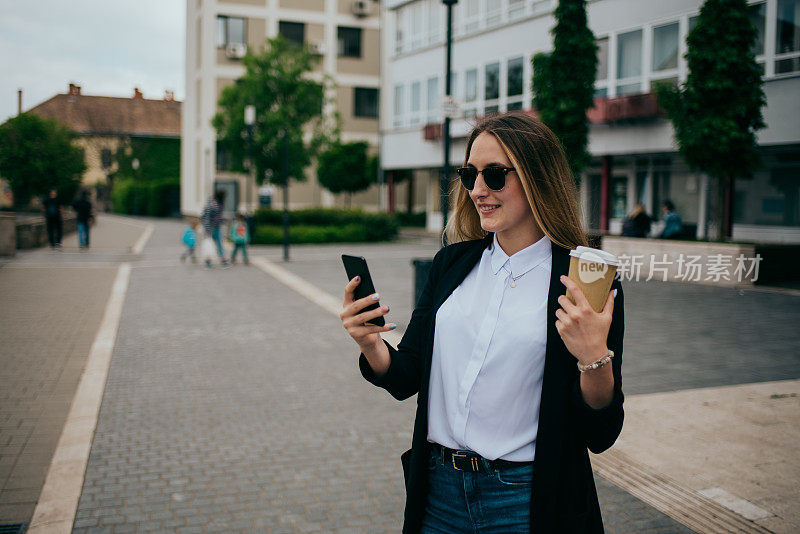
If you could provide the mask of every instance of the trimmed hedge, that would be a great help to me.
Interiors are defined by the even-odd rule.
[[[169,215],[175,201],[180,195],[180,183],[178,179],[167,179],[148,182],[137,181],[132,179],[123,179],[114,184],[112,196],[113,209],[115,213],[136,215],[163,216]]]
[[[305,227],[310,228],[316,227],[326,230],[318,232],[304,230],[298,234],[298,241],[292,238],[292,242],[300,242],[317,243],[321,242],[366,241],[370,242],[391,240],[397,237],[399,225],[396,217],[383,213],[368,213],[358,210],[349,210],[318,208],[290,211],[290,224],[292,229]],[[281,227],[283,214],[282,210],[268,209],[259,209],[256,213],[256,220],[259,227],[267,227],[272,226]],[[312,240],[326,232],[332,235],[330,239],[318,241]],[[299,240],[305,231],[311,240],[307,241]],[[359,231],[355,232],[355,227],[360,227]],[[278,242],[282,242],[282,229],[281,238]]]
[[[366,226],[359,224],[351,224],[342,226],[324,226],[290,225],[290,240],[292,244],[307,243],[364,242],[367,236]],[[251,243],[256,244],[283,244],[283,227],[278,225],[264,225],[257,227]]]
[[[427,212],[417,212],[413,213],[401,212],[396,212],[395,215],[400,225],[404,227],[426,227],[427,216]]]

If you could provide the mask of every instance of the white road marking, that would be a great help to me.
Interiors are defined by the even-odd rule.
[[[323,291],[323,290],[263,257],[255,257],[251,259],[251,263],[280,282],[337,317],[341,312],[343,300]],[[392,345],[396,347],[402,337],[398,332],[390,331],[382,334],[383,338]]]
[[[132,248],[131,250],[133,254],[140,254],[147,242],[150,238],[154,231],[155,225],[151,223],[148,223],[143,234],[140,237]]]
[[[93,438],[126,293],[130,279],[131,267],[130,263],[122,263],[118,270],[100,327],[93,343],[50,466],[29,527],[27,532],[31,534],[67,533],[71,532],[83,483]]]

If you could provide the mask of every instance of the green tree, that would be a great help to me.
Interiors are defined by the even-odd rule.
[[[731,236],[735,177],[750,177],[759,165],[758,149],[755,132],[764,126],[761,110],[766,101],[762,86],[761,71],[755,60],[753,49],[757,35],[756,30],[748,17],[747,0],[707,0],[701,8],[695,28],[688,35],[687,63],[690,71],[686,82],[681,89],[662,84],[657,87],[659,101],[674,125],[676,141],[681,155],[691,169],[708,174],[716,183],[716,217],[720,239]]]
[[[62,124],[27,113],[22,113],[0,125],[0,175],[7,179],[14,195],[14,203],[16,207],[25,207],[33,196],[47,194],[53,187],[59,191],[59,196],[63,201],[71,200],[80,185],[82,174],[85,170],[84,151],[72,143],[75,135]]]
[[[289,177],[302,182],[305,178],[303,171],[331,139],[338,135],[338,130],[323,110],[327,101],[325,94],[327,81],[322,83],[311,79],[310,74],[320,59],[306,47],[302,48],[280,36],[268,40],[258,55],[248,51],[242,62],[247,72],[235,83],[223,90],[218,102],[218,112],[211,122],[217,132],[219,144],[230,159],[233,170],[243,171],[251,147],[257,183],[262,183],[265,179],[282,186],[283,136],[287,136],[289,158]],[[245,108],[248,104],[256,107],[255,122],[252,128],[252,148],[244,121]]]
[[[589,127],[586,114],[593,105],[594,85],[597,66],[597,47],[594,36],[587,24],[585,0],[560,0],[555,11],[556,25],[552,30],[554,45],[553,52],[536,54],[532,60],[534,103],[542,121],[550,127],[560,140],[576,180],[589,161],[590,155],[587,150]]]
[[[367,189],[376,179],[376,156],[367,156],[368,143],[363,141],[346,143],[334,142],[318,156],[317,178],[320,184],[334,194],[346,193],[346,206],[350,208],[352,194]]]

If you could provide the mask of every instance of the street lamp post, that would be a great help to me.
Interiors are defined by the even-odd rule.
[[[445,113],[443,128],[443,166],[440,186],[441,190],[440,205],[442,213],[443,232],[446,228],[448,217],[450,178],[450,123],[451,119],[449,113]],[[446,37],[446,61],[444,78],[445,80],[445,100],[449,101],[451,96],[451,78],[452,38],[452,13],[453,7],[459,0],[441,0],[447,8]],[[446,234],[443,233],[442,246],[447,245],[446,238]]]
[[[248,177],[245,185],[246,197],[246,202],[248,213],[251,208],[251,189],[255,181],[255,171],[253,133],[256,115],[256,110],[254,105],[246,105],[244,112],[244,120],[247,132],[248,148],[248,161],[249,159]]]

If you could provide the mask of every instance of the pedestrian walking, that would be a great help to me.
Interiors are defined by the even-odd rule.
[[[193,221],[185,226],[182,238],[182,242],[186,248],[180,258],[183,263],[187,258],[191,258],[192,263],[196,263],[197,259],[195,254],[195,250],[198,240],[197,230],[199,226],[198,221]]]
[[[395,325],[371,326],[366,322],[388,312],[388,306],[361,313],[362,309],[380,299],[377,294],[354,302],[353,293],[359,278],[347,283],[341,319],[345,328],[361,349],[359,365],[364,378],[401,400],[418,394],[411,449],[401,456],[407,489],[404,532],[603,532],[602,520],[587,449],[599,454],[611,446],[621,431],[623,419],[621,364],[623,333],[623,301],[620,281],[615,281],[601,313],[593,311],[579,287],[567,277],[570,249],[586,244],[573,177],[558,139],[542,122],[520,112],[489,116],[476,126],[468,139],[464,166],[458,169],[461,183],[455,194],[455,211],[446,228],[449,244],[436,254],[425,286],[397,350],[379,337]],[[565,295],[566,288],[575,298],[574,304]]]
[[[672,201],[668,200],[665,200],[662,206],[662,211],[664,215],[664,228],[660,236],[663,239],[677,239],[681,237],[683,229],[682,222],[680,215],[678,214]]]
[[[250,234],[249,229],[245,215],[240,213],[236,217],[230,228],[229,237],[234,246],[231,256],[231,263],[235,263],[237,254],[241,249],[243,260],[245,265],[249,265],[247,246],[250,240]]]
[[[89,191],[83,190],[79,198],[73,202],[72,206],[76,213],[76,217],[79,248],[84,249],[89,248],[90,238],[89,237],[90,227],[93,221],[93,209],[92,204],[89,198]]]
[[[42,203],[45,219],[48,238],[49,243],[52,249],[60,248],[63,231],[63,224],[62,209],[57,190],[54,188],[50,190],[48,197],[44,199]]]
[[[214,196],[207,201],[202,214],[201,219],[205,235],[213,240],[220,262],[225,266],[230,265],[224,254],[220,228],[223,221],[222,212],[222,208],[226,195],[224,190],[219,190],[214,193]]]

